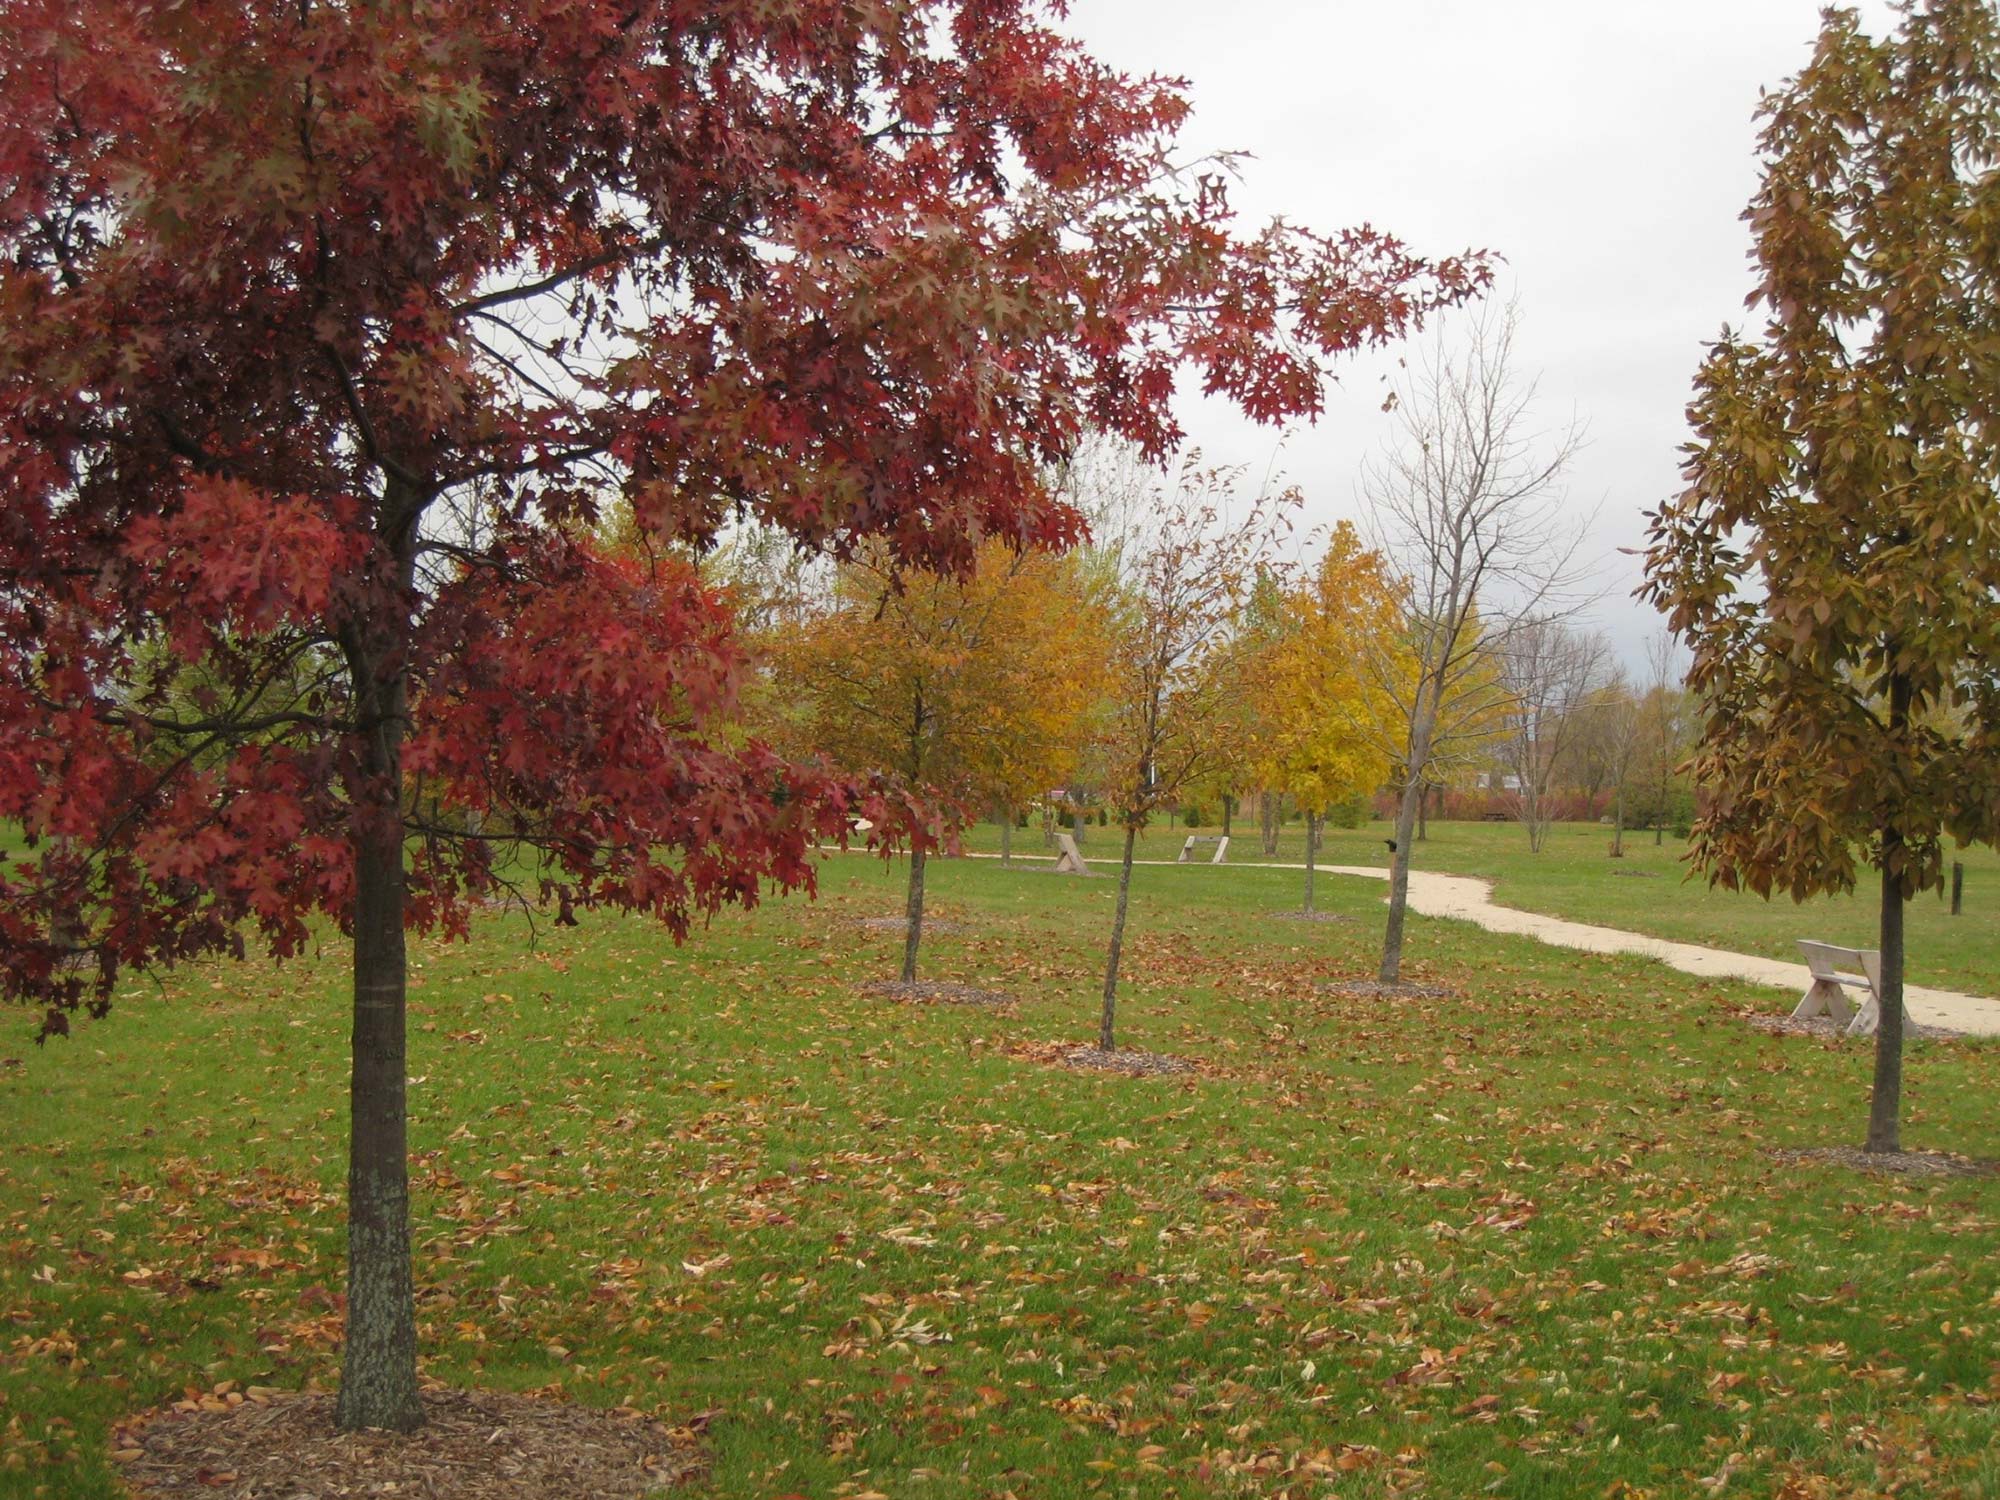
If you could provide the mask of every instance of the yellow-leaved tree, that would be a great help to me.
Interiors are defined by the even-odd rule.
[[[1317,568],[1284,598],[1285,629],[1273,635],[1255,670],[1262,728],[1256,772],[1261,784],[1290,793],[1307,818],[1304,913],[1313,916],[1315,866],[1320,824],[1328,808],[1374,790],[1387,777],[1391,761],[1384,731],[1397,718],[1394,697],[1385,682],[1384,664],[1405,653],[1400,590],[1380,553],[1364,547],[1354,527],[1344,520],[1336,525]]]
[[[965,577],[893,567],[884,554],[871,553],[841,565],[815,619],[790,626],[766,645],[774,698],[787,708],[777,732],[851,770],[882,770],[961,809],[972,804],[1014,806],[1032,789],[1050,787],[1069,773],[1085,739],[1084,718],[1098,702],[1106,657],[1104,612],[1074,558],[1021,552],[992,541],[979,550],[974,571]],[[915,983],[923,923],[926,852],[919,846],[910,855],[902,982]]]

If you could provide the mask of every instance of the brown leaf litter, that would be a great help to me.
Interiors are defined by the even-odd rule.
[[[126,1479],[140,1500],[200,1495],[220,1500],[319,1500],[391,1496],[430,1500],[640,1500],[705,1473],[697,1436],[707,1417],[675,1429],[627,1408],[603,1409],[525,1394],[433,1388],[424,1393],[426,1425],[410,1435],[374,1430],[343,1434],[334,1427],[334,1396],[251,1388],[238,1392],[226,1381],[215,1392],[134,1418],[116,1430],[112,1444]]]

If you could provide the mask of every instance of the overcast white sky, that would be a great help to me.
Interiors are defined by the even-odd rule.
[[[1645,510],[1675,490],[1689,384],[1705,346],[1724,324],[1745,322],[1748,234],[1739,217],[1756,183],[1753,112],[1760,92],[1803,66],[1817,33],[1820,0],[1405,0],[1400,4],[1271,0],[1073,0],[1067,28],[1114,67],[1187,77],[1196,112],[1182,142],[1191,149],[1253,152],[1235,199],[1252,219],[1276,214],[1327,231],[1367,221],[1429,255],[1486,247],[1505,257],[1499,285],[1521,305],[1520,368],[1536,378],[1550,423],[1581,417],[1590,435],[1568,485],[1579,516],[1598,506],[1590,541],[1605,594],[1593,615],[1635,669],[1660,619],[1631,597],[1639,562],[1615,550],[1642,544]],[[1280,465],[1305,490],[1314,522],[1356,513],[1356,464],[1388,434],[1379,403],[1394,357],[1351,363],[1320,424],[1290,436]],[[1187,402],[1184,420],[1211,460],[1246,463],[1261,477],[1275,439],[1219,405]],[[1871,0],[1859,7],[1870,30],[1889,29],[1887,5]]]

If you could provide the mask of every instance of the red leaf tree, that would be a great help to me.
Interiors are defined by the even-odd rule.
[[[737,661],[725,610],[680,559],[746,515],[838,552],[877,537],[908,562],[959,569],[983,538],[1060,548],[1081,529],[1040,478],[1092,426],[1162,454],[1178,440],[1168,398],[1183,367],[1269,421],[1316,411],[1326,356],[1386,338],[1485,279],[1479,259],[1424,263],[1376,232],[1239,231],[1217,174],[1190,177],[1169,154],[1187,107],[1176,83],[1113,74],[1055,32],[1034,0],[531,0],[339,5],[277,0],[19,0],[0,69],[0,819],[26,834],[30,854],[0,871],[0,983],[61,1033],[79,1006],[101,1013],[119,971],[242,949],[245,933],[282,956],[324,915],[354,939],[348,1335],[339,1412],[345,1427],[418,1424],[403,1105],[405,929],[463,931],[509,840],[540,851],[545,900],[649,911],[680,935],[699,912],[811,881],[809,847],[866,815],[924,838],[919,807],[704,733],[731,702]],[[627,504],[652,549],[640,564],[593,545],[611,504]]]

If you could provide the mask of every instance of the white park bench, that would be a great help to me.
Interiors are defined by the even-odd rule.
[[[1072,835],[1067,833],[1058,833],[1057,838],[1059,853],[1054,869],[1056,873],[1089,875],[1089,869]]]
[[[1177,863],[1188,863],[1197,845],[1213,843],[1216,847],[1213,854],[1207,862],[1211,864],[1219,864],[1224,862],[1228,845],[1230,841],[1229,836],[1188,836],[1177,858]]]
[[[1880,977],[1880,951],[1849,948],[1810,940],[1797,941],[1811,974],[1811,984],[1792,1014],[1793,1019],[1806,1020],[1826,1013],[1838,1024],[1844,1024],[1844,1035],[1868,1035],[1876,1029],[1879,1017]],[[1850,987],[1865,990],[1865,998],[1858,1008],[1851,1005],[1845,990]]]

